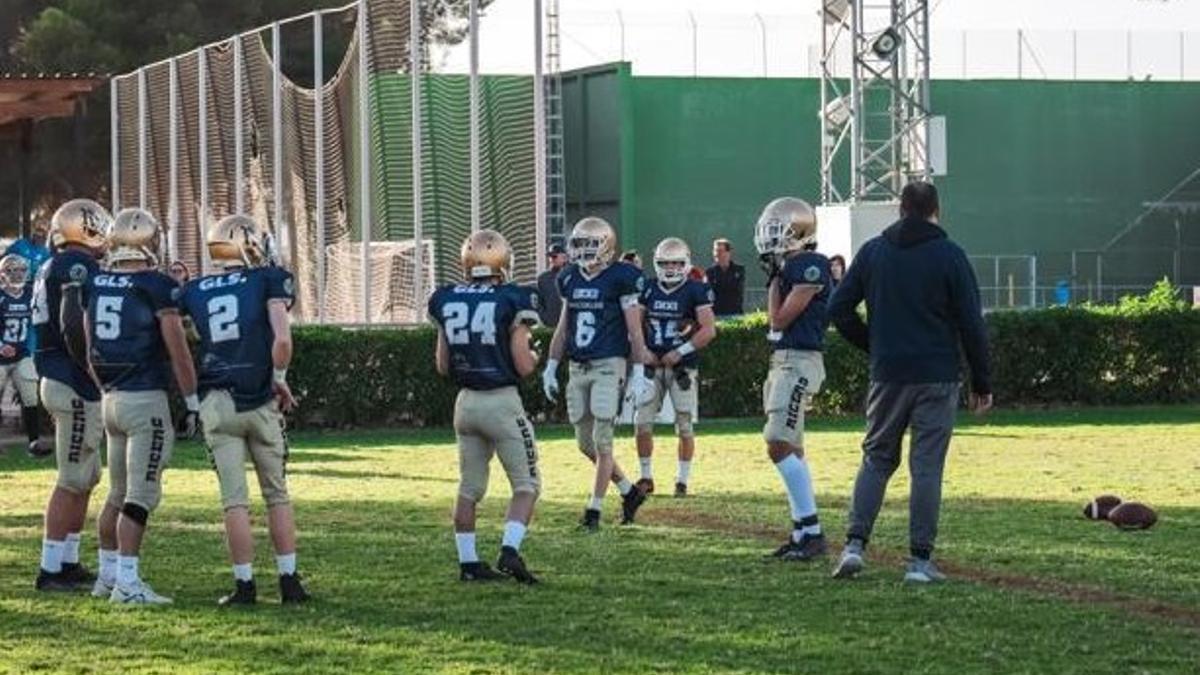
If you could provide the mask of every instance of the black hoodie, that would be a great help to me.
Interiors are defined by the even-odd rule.
[[[949,240],[943,228],[920,219],[902,219],[862,246],[830,301],[829,314],[838,331],[850,342],[870,353],[871,381],[905,383],[951,382],[960,380],[960,344],[970,367],[972,391],[979,394],[991,394],[987,333],[981,310],[978,285],[964,250]],[[857,312],[858,304],[866,300],[868,323],[864,323]]]

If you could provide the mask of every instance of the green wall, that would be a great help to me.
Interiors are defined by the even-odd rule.
[[[971,255],[1039,253],[1043,283],[1052,283],[1069,269],[1069,250],[1100,247],[1140,212],[1144,201],[1156,199],[1200,164],[1200,85],[1188,83],[977,81],[935,81],[933,91],[933,109],[948,118],[949,175],[936,180],[943,194],[943,220]],[[586,101],[565,86],[568,161],[567,190],[574,195],[583,172],[620,173],[620,205],[605,204],[605,212],[618,219],[625,247],[636,246],[646,256],[661,237],[682,234],[692,245],[698,261],[708,261],[711,238],[724,235],[732,239],[744,263],[752,259],[752,226],[763,205],[776,195],[793,194],[815,201],[819,191],[818,82],[811,79],[629,77],[626,65],[590,70]],[[1174,245],[1174,227],[1160,217],[1122,242],[1123,249]],[[1121,265],[1106,260],[1105,283],[1122,281]],[[1127,254],[1122,260],[1130,275],[1144,267],[1145,260]],[[584,131],[595,138],[597,126],[605,127],[604,142],[578,143]],[[1185,245],[1200,246],[1194,221],[1184,236]],[[1200,284],[1200,260],[1185,265]]]

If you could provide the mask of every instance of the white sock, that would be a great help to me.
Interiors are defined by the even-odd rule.
[[[52,573],[59,573],[62,569],[62,563],[65,544],[63,541],[59,541],[44,539],[42,549],[41,568],[47,572]]]
[[[526,525],[518,521],[510,520],[506,522],[502,542],[502,546],[507,546],[519,550],[527,529]]]
[[[678,465],[677,482],[686,485],[689,481],[691,465],[691,460],[679,460]]]
[[[296,574],[296,552],[282,555],[276,555],[277,571],[280,576]]]
[[[785,484],[789,499],[793,521],[798,522],[809,516],[817,515],[817,509],[812,484],[811,474],[805,460],[791,454],[775,465]]]
[[[588,509],[598,511],[602,511],[603,498],[601,497],[592,496],[588,503]]]
[[[99,559],[99,577],[104,580],[111,583],[116,579],[118,563],[118,552],[115,550],[110,550],[100,549],[98,557]]]
[[[480,562],[476,550],[476,537],[474,532],[467,532],[463,533],[455,532],[455,538],[459,561],[461,563],[471,563]]]
[[[253,577],[252,567],[252,563],[247,563],[245,564],[233,564],[232,566],[235,579],[239,581],[251,581]]]
[[[81,536],[79,532],[68,534],[64,542],[62,563],[66,564],[79,564],[79,551]]]
[[[652,469],[652,457],[639,457],[640,471],[641,472],[640,477],[646,480],[653,480]]]
[[[629,493],[633,489],[633,485],[627,478],[623,478],[617,482],[618,492],[623,496]]]
[[[122,586],[128,587],[138,585],[140,580],[139,575],[139,560],[138,556],[129,556],[119,555],[118,560],[117,579],[117,583]]]

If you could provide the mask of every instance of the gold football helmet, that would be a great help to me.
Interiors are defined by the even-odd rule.
[[[152,266],[157,266],[161,253],[161,229],[159,224],[149,212],[140,208],[125,208],[117,214],[109,230],[108,237],[108,251],[105,261],[109,266],[128,261],[143,261]]]
[[[512,263],[512,250],[505,238],[499,232],[492,230],[481,230],[468,236],[464,241],[461,248],[461,259],[465,278],[469,281],[480,280],[497,276],[502,284],[510,278]]]
[[[791,252],[801,250],[816,241],[817,222],[814,210],[806,201],[792,197],[781,197],[772,201],[765,207],[756,224],[754,240],[759,255],[781,257]]]
[[[69,244],[81,245],[98,253],[105,249],[107,233],[112,223],[112,218],[108,211],[91,199],[75,199],[67,202],[58,208],[52,217],[49,229],[49,238],[50,248],[56,251]]]
[[[270,238],[260,232],[256,222],[247,215],[235,214],[224,218],[210,228],[207,238],[207,244],[211,260],[217,267],[260,267],[271,263],[273,255]]]
[[[29,279],[30,265],[29,260],[22,256],[13,253],[0,257],[0,286],[6,292],[13,296],[19,296]]]
[[[617,245],[615,229],[606,221],[597,217],[585,217],[575,224],[568,240],[568,253],[570,261],[578,264],[586,271],[593,274],[602,269],[613,261],[617,254]]]
[[[670,237],[661,241],[655,248],[653,263],[657,278],[662,283],[673,286],[686,280],[691,266],[691,258],[689,246],[681,238]]]

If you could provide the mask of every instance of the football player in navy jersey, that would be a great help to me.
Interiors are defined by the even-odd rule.
[[[0,258],[0,327],[0,390],[4,389],[4,382],[12,382],[22,405],[21,417],[28,437],[28,453],[35,457],[42,457],[52,452],[52,446],[40,439],[40,415],[38,407],[37,375],[28,346],[32,308],[32,285],[29,277],[31,265],[29,260],[15,253],[9,253]]]
[[[526,414],[517,387],[521,379],[535,371],[538,357],[530,348],[530,329],[538,323],[536,291],[508,283],[512,258],[511,248],[503,236],[493,230],[481,230],[469,236],[460,248],[465,282],[440,288],[430,298],[427,312],[437,325],[436,364],[439,374],[451,377],[460,388],[455,404],[454,425],[459,450],[460,484],[454,512],[454,528],[462,581],[491,581],[510,575],[520,583],[536,583],[537,579],[528,571],[519,551],[540,490],[534,429]],[[478,558],[475,539],[476,507],[486,494],[491,456],[498,456],[511,484],[512,493],[496,572]]]
[[[768,298],[769,340],[773,347],[768,378],[764,385],[764,411],[767,417],[764,433],[768,454],[781,476],[788,494],[793,526],[788,541],[773,553],[773,557],[791,561],[809,561],[826,554],[827,544],[820,527],[811,476],[804,452],[803,438],[805,409],[808,402],[819,390],[825,378],[822,349],[828,325],[827,305],[831,292],[829,260],[815,251],[817,221],[812,207],[801,199],[783,197],[769,202],[756,224],[755,244],[768,277]]]
[[[47,505],[41,563],[35,587],[44,591],[72,590],[95,582],[95,576],[78,562],[80,534],[86,518],[90,495],[100,476],[99,446],[101,441],[100,394],[87,365],[84,313],[87,282],[98,272],[97,258],[103,254],[111,216],[98,203],[84,198],[66,202],[53,215],[49,230],[52,258],[39,269],[34,286],[32,323],[38,334],[35,365],[40,381],[40,398],[55,422],[56,483]]]
[[[275,552],[282,603],[299,603],[310,599],[296,570],[296,531],[286,478],[287,445],[284,414],[297,405],[285,378],[293,354],[289,312],[295,297],[293,276],[273,263],[271,236],[262,232],[250,217],[232,214],[213,226],[207,237],[209,256],[217,272],[191,281],[185,286],[180,306],[193,321],[200,338],[200,418],[210,457],[218,476],[226,530],[236,589],[219,600],[221,606],[255,604],[258,598],[252,570],[254,545],[249,514],[249,497],[244,464],[248,455],[254,467],[268,512],[268,524]]]
[[[92,595],[109,598],[112,603],[135,605],[168,604],[171,600],[154,592],[139,576],[139,557],[149,518],[161,501],[163,476],[172,455],[174,436],[168,393],[172,370],[186,403],[193,436],[199,404],[196,394],[196,375],[178,307],[178,287],[172,279],[157,269],[161,242],[161,228],[151,214],[139,207],[119,211],[108,234],[108,252],[104,260],[105,269],[91,279],[87,294],[86,320],[90,365],[103,391],[102,418],[107,438],[110,490],[98,524],[101,543],[101,568]],[[115,565],[111,564],[114,548],[118,557]]]
[[[570,263],[557,278],[562,300],[562,313],[551,343],[549,357],[542,375],[544,392],[552,401],[558,393],[556,374],[559,361],[565,355],[570,361],[566,394],[568,413],[580,449],[597,467],[592,493],[580,525],[591,532],[599,528],[602,503],[610,480],[616,483],[623,499],[623,523],[631,523],[647,495],[629,481],[613,458],[614,421],[618,415],[628,358],[633,363],[625,396],[634,407],[643,404],[652,392],[652,384],[643,372],[646,355],[638,298],[645,285],[640,269],[617,260],[616,234],[611,225],[597,217],[586,217],[574,226],[567,245]]]
[[[698,352],[710,343],[716,333],[712,291],[705,282],[690,279],[691,260],[689,247],[682,239],[671,237],[660,242],[655,250],[653,264],[657,277],[647,285],[640,298],[643,315],[643,327],[649,352],[649,365],[653,368],[654,396],[636,411],[635,428],[641,475],[638,484],[647,495],[654,491],[651,461],[653,450],[653,424],[661,409],[664,398],[669,395],[675,412],[675,426],[678,437],[678,468],[675,487],[675,497],[686,497],[695,444],[693,422],[698,406]]]

